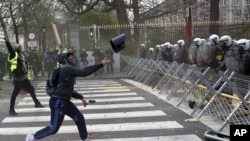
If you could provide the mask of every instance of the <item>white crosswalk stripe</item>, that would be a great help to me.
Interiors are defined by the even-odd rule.
[[[192,134],[190,135],[181,135],[175,136],[177,135],[169,136],[163,136],[153,137],[149,137],[133,138],[123,138],[107,139],[98,139],[93,141],[201,141],[196,135]],[[80,141],[79,139],[78,141]]]
[[[132,91],[129,87],[125,87],[115,81],[109,80],[91,80],[86,81],[77,81],[76,88],[80,93],[84,93],[84,97],[88,99],[93,99],[98,102],[95,104],[90,104],[86,107],[83,107],[80,100],[71,99],[74,102],[80,110],[84,111],[83,114],[87,122],[92,120],[91,124],[87,124],[88,130],[94,133],[96,132],[101,134],[107,132],[117,132],[121,133],[131,131],[135,132],[161,130],[172,130],[185,128],[181,124],[176,121],[171,120],[167,120],[167,113],[155,108],[154,104],[150,103],[143,97]],[[50,118],[50,110],[48,106],[49,97],[45,92],[45,83],[43,82],[37,85],[40,89],[36,91],[37,97],[46,107],[44,108],[34,108],[34,102],[30,96],[24,97],[23,100],[18,103],[16,107],[16,112],[20,114],[17,116],[7,116],[0,122],[6,126],[0,128],[0,135],[25,135],[29,133],[33,133],[47,125],[42,126],[39,123],[43,122],[49,124]],[[125,140],[134,141],[182,141],[186,140],[191,141],[202,141],[197,135],[193,134],[186,135],[164,136],[165,135],[157,136],[146,136],[140,134],[138,137],[110,138],[109,137],[98,139],[91,139],[91,141],[121,141]],[[78,134],[78,130],[75,124],[75,123],[62,125],[57,134]],[[73,120],[66,116],[64,120],[69,122]],[[105,123],[101,123],[100,120],[105,120]],[[29,127],[33,122],[35,125]],[[162,120],[153,120],[156,118],[160,119]],[[143,121],[144,117],[148,120]],[[139,121],[134,119],[142,119]],[[100,121],[96,123],[95,121]],[[74,141],[78,140],[73,139]]]

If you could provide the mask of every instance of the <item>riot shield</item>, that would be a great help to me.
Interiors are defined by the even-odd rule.
[[[179,51],[179,47],[175,45],[172,49],[172,55],[173,61],[178,61],[179,57],[179,53],[180,55]]]
[[[207,63],[210,63],[212,60],[215,53],[215,50],[216,46],[213,42],[209,40],[208,43],[207,41],[203,47],[202,52],[202,60]]]
[[[188,51],[188,59],[191,64],[196,64],[196,60],[197,48],[196,44],[192,43],[189,48]]]
[[[205,63],[202,58],[204,54],[204,50],[206,43],[206,42],[207,41],[203,40],[202,44],[198,47],[196,57],[196,61],[197,63],[196,64],[201,67],[202,67],[206,64]]]
[[[235,55],[233,51],[230,51],[226,52],[224,61],[225,63],[226,68],[230,71],[232,72],[233,71],[240,73],[243,73],[244,69],[241,59],[240,60],[239,56]]]

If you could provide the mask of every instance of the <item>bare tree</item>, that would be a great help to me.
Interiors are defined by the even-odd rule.
[[[5,20],[7,19],[7,14],[5,6],[6,2],[6,1],[1,0],[0,7],[0,13],[1,11],[0,18],[0,23],[3,30],[5,36],[8,38],[8,34],[7,27]]]
[[[220,0],[210,0],[210,20],[212,24],[210,25],[209,30],[210,34],[219,34],[219,22],[218,24],[219,18],[219,6]]]

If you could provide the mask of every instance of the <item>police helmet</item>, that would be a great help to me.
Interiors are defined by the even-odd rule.
[[[141,44],[141,47],[144,48],[145,48],[145,44]]]
[[[178,49],[179,48],[178,44],[174,44],[172,48]]]
[[[237,41],[235,45],[238,46],[242,47],[245,51],[246,51],[250,50],[250,45],[249,40],[245,39],[241,39]]]
[[[219,42],[225,43],[226,46],[231,46],[232,44],[232,39],[229,35],[226,35],[222,36],[219,40]]]
[[[195,38],[193,41],[193,43],[199,46],[202,44],[202,39],[200,38]]]
[[[183,47],[185,45],[185,41],[181,39],[182,40],[178,40],[177,43],[180,47]]]
[[[209,40],[213,40],[214,42],[218,44],[219,42],[219,36],[217,34],[213,34],[209,36]]]
[[[159,48],[159,50],[163,51],[165,48],[165,44],[161,44]]]
[[[161,45],[156,45],[155,47],[159,49]]]
[[[170,47],[171,49],[171,45],[172,46],[170,42],[166,42],[165,44],[164,42],[165,47],[169,49]]]
[[[149,51],[154,52],[154,48],[150,47],[152,48],[149,48]]]

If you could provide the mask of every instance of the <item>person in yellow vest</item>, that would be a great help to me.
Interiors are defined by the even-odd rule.
[[[31,83],[34,88],[35,90],[36,88],[36,87],[33,81],[34,77],[33,70],[32,72],[31,67],[28,63],[27,65],[28,66],[27,75],[27,79],[30,80]],[[21,89],[19,92],[19,94],[26,95],[27,93],[25,89]]]
[[[28,68],[27,77],[29,81],[30,79],[31,84],[35,90],[37,87],[37,86],[33,80],[34,80],[35,76],[32,68],[30,64],[28,64]]]
[[[10,105],[9,114],[12,115],[17,115],[17,114],[14,108],[15,106],[16,97],[21,89],[25,89],[31,96],[35,104],[36,109],[37,108],[41,108],[44,107],[37,98],[35,92],[35,90],[30,81],[27,77],[28,70],[26,60],[25,62],[24,56],[22,52],[22,48],[20,44],[15,44],[12,46],[8,40],[7,37],[4,37],[5,42],[9,53],[8,58],[9,63],[10,61],[10,69],[13,74],[13,80],[14,88],[11,97],[10,101]]]

